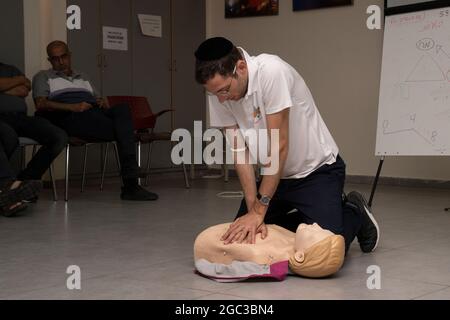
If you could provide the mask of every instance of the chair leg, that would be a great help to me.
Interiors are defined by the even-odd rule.
[[[193,163],[191,164],[190,165],[190,176],[191,180],[194,180],[195,178],[195,164]]]
[[[118,149],[116,142],[113,142],[115,158],[116,158],[116,161],[119,173],[119,177],[121,174],[121,167],[119,154]],[[123,179],[121,179],[122,183],[123,186]]]
[[[137,160],[139,171],[141,167],[141,143],[142,142],[138,141],[137,146]],[[141,185],[141,178],[138,178],[138,184]]]
[[[186,188],[190,188],[190,186],[187,173],[186,166],[184,162],[182,164],[185,181],[185,184]]]
[[[117,145],[114,141],[113,145],[114,147],[115,156],[119,173],[121,172],[121,167],[119,154]]]
[[[66,147],[66,151],[65,176],[65,200],[67,203],[68,199],[69,179],[69,160],[70,150],[70,146],[69,143]]]
[[[53,173],[53,162],[49,167],[49,173],[52,184],[53,197],[54,201],[58,201],[58,199],[56,189],[56,185]]]
[[[25,146],[21,146],[20,155],[20,160],[19,158],[20,163],[19,164],[19,169],[20,167],[22,171],[23,170],[25,166]]]
[[[80,192],[83,192],[84,190],[85,183],[86,171],[87,160],[88,148],[88,144],[86,144],[84,150],[84,156],[83,171],[82,175],[81,190]]]
[[[151,159],[152,150],[153,146],[153,142],[150,142],[148,149],[148,153],[146,169],[147,175],[145,179],[145,186],[148,186],[149,176],[150,165]]]
[[[105,151],[104,156],[104,160],[102,170],[101,181],[100,190],[103,190],[104,183],[104,179],[106,168],[108,155],[109,143],[106,143]]]
[[[226,163],[222,166],[224,166],[224,181],[227,182],[229,181],[229,169],[227,164]]]

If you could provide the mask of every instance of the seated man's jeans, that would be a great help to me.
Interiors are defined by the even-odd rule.
[[[95,107],[83,112],[71,112],[64,116],[53,122],[66,131],[69,136],[77,137],[89,141],[116,141],[117,143],[123,178],[136,177],[138,172],[138,165],[136,159],[135,139],[133,126],[130,109],[127,104],[119,104],[106,109]]]
[[[21,113],[0,113],[0,180],[7,180],[14,179],[23,180],[40,180],[53,161],[66,146],[68,140],[67,135],[63,130],[53,125],[46,119],[39,117],[31,117]],[[23,170],[17,176],[11,166],[9,160],[19,144],[19,137],[26,137],[37,141],[41,146],[38,151]]]

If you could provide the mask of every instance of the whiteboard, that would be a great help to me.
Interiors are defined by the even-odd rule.
[[[419,3],[432,2],[435,0],[387,0],[387,8],[389,8],[399,6],[410,5]]]
[[[386,17],[385,24],[384,41],[377,126],[376,155],[450,155],[450,7],[396,15]]]

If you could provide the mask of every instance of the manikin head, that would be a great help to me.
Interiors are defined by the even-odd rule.
[[[221,278],[230,281],[236,281],[254,277],[268,277],[282,280],[286,276],[289,266],[292,271],[299,275],[307,277],[323,277],[331,275],[339,270],[344,260],[345,248],[343,237],[321,228],[316,224],[311,225],[301,224],[295,233],[276,225],[267,225],[269,235],[263,240],[258,234],[255,244],[235,243],[224,245],[220,238],[226,231],[230,223],[210,227],[198,235],[194,244],[194,257],[197,270],[201,273],[216,280]]]
[[[233,45],[233,43],[226,39],[221,37],[216,37],[205,40],[198,48],[195,53],[196,60],[195,73],[196,80],[199,84],[203,85],[206,91],[210,95],[215,95],[220,102],[222,103],[228,100],[232,100],[236,101],[241,99],[246,94],[248,83],[248,73],[247,64],[243,55],[239,49]]]
[[[295,253],[289,258],[289,265],[292,271],[302,276],[314,278],[328,276],[338,271],[341,267],[343,263],[345,254],[345,243],[344,238],[340,235],[336,235],[330,231],[323,229],[316,223],[311,225],[301,224],[297,228],[295,240]]]

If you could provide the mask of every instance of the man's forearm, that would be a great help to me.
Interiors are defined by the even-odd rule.
[[[66,111],[72,111],[72,104],[62,103],[48,100],[47,98],[43,97],[39,97],[35,99],[36,109],[39,110],[47,110]]]
[[[288,153],[288,149],[287,145],[285,145],[280,147],[279,152],[279,165],[276,174],[270,175],[264,175],[261,182],[259,189],[259,193],[271,197],[275,194],[277,188],[283,172]]]
[[[256,185],[256,181],[253,166],[250,164],[235,164],[235,168],[239,178],[244,193],[247,209],[250,210],[253,206],[254,202],[256,199],[256,191],[257,193]]]
[[[23,98],[27,96],[29,92],[29,90],[26,86],[22,85],[20,85],[5,91],[2,93],[9,95]]]
[[[19,77],[3,77],[5,78],[0,78],[0,92],[4,92],[9,90],[22,84],[22,82]]]
[[[237,172],[241,185],[243,189],[248,211],[252,209],[255,203],[257,194],[256,181],[253,166],[249,162],[249,150],[246,148],[245,153],[246,164],[235,164],[235,168]],[[278,151],[279,157],[279,165],[276,174],[263,176],[259,189],[259,193],[271,197],[275,194],[277,188],[283,172],[288,153],[288,145],[287,141],[283,141]],[[237,155],[236,154],[235,163],[237,163],[236,159]]]

